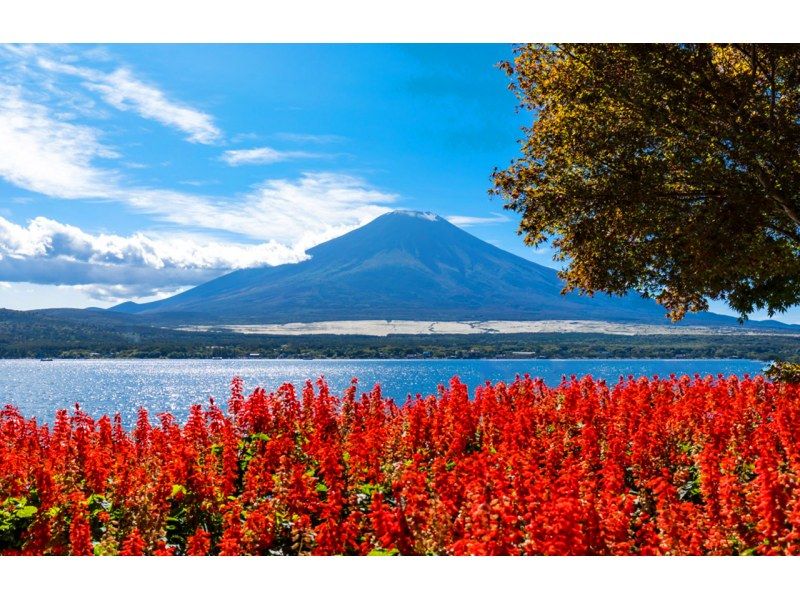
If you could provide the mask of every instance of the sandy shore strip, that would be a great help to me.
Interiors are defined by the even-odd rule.
[[[302,335],[344,335],[387,336],[391,334],[418,335],[445,334],[502,334],[525,333],[590,333],[631,336],[640,335],[779,335],[800,336],[800,332],[750,328],[663,325],[620,323],[588,320],[495,321],[425,321],[403,320],[347,320],[304,323],[228,325],[207,325],[181,326],[177,330],[206,332],[215,330],[248,334],[281,335],[297,336]]]

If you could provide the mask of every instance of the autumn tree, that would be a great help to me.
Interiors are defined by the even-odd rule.
[[[506,170],[494,170],[494,191],[503,197],[507,207],[522,213],[520,231],[533,246],[552,238],[558,259],[565,260],[565,290],[622,294],[632,290],[660,301],[674,320],[708,307],[708,299],[723,299],[742,316],[765,307],[772,315],[800,302],[800,45],[754,44],[534,44],[516,47],[513,61],[502,64],[523,109],[530,110],[534,123],[526,129],[520,155]]]

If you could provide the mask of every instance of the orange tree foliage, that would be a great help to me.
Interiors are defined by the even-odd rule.
[[[521,145],[521,156],[494,176],[494,191],[504,197],[507,207],[522,213],[520,231],[532,245],[553,237],[558,258],[569,261],[563,273],[567,290],[621,294],[633,290],[662,302],[674,320],[708,307],[708,299],[724,299],[743,316],[759,308],[780,312],[800,301],[800,45],[736,44],[534,44],[518,47],[513,62],[503,63],[523,108],[531,111],[534,121]]]
[[[477,387],[473,401],[456,377],[434,397],[412,399],[401,407],[381,396],[379,387],[357,399],[354,385],[340,399],[331,395],[325,383],[307,384],[299,398],[291,385],[243,396],[241,381],[235,380],[227,414],[214,405],[193,407],[185,425],[162,413],[154,424],[143,411],[131,431],[124,430],[118,417],[93,420],[80,409],[59,412],[52,427],[24,419],[12,406],[0,413],[0,551],[4,554],[236,555],[253,554],[451,554],[455,555],[732,554],[800,554],[800,385],[770,383],[761,378],[626,379],[611,387],[590,378],[566,380],[554,389],[526,376],[511,383]]]

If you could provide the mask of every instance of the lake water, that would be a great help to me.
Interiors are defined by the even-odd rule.
[[[145,407],[152,414],[168,410],[183,420],[191,403],[206,403],[210,395],[223,404],[227,398],[231,378],[237,375],[243,378],[247,392],[258,385],[270,391],[286,381],[300,384],[324,375],[333,393],[340,394],[354,376],[359,379],[359,389],[366,392],[379,382],[385,394],[402,403],[408,394],[435,394],[438,385],[457,375],[472,389],[486,381],[512,381],[516,374],[528,373],[550,384],[558,384],[563,376],[592,374],[595,378],[616,382],[620,375],[644,376],[678,374],[758,374],[766,364],[758,361],[738,360],[240,360],[58,360],[45,362],[36,360],[0,360],[0,405],[15,404],[28,417],[35,417],[40,421],[51,421],[57,409],[70,408],[77,402],[94,417],[119,412],[127,426],[134,422],[139,406]]]

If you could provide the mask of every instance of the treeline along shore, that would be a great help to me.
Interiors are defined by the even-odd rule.
[[[155,325],[132,325],[126,320],[101,317],[79,319],[75,317],[0,309],[0,358],[293,358],[431,358],[517,358],[521,359],[584,358],[610,359],[617,358],[701,359],[708,358],[771,360],[800,360],[800,338],[794,334],[700,335],[636,335],[632,336],[580,333],[546,333],[450,335],[391,335],[382,337],[350,335],[310,335],[292,336],[243,334],[227,331],[182,331]]]

